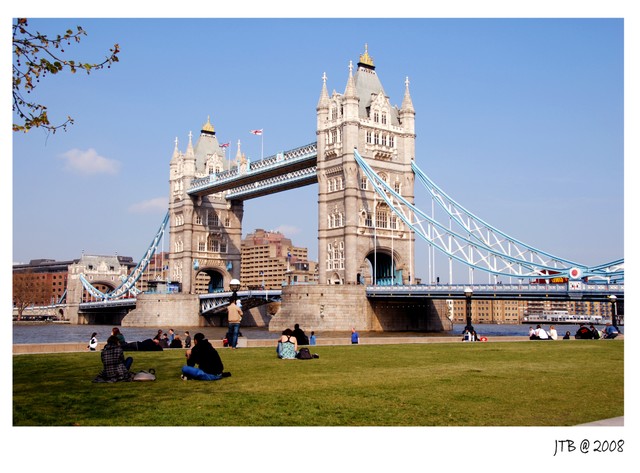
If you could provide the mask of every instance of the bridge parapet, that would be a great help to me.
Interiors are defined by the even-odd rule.
[[[446,297],[465,298],[465,289],[471,288],[474,297],[496,297],[509,298],[518,295],[540,297],[570,297],[574,294],[584,294],[599,295],[604,299],[613,294],[620,296],[624,294],[624,284],[600,284],[571,283],[567,284],[474,284],[470,285],[458,284],[449,285],[445,284],[434,285],[370,286],[366,288],[367,296],[372,298],[381,297],[399,297],[424,296],[438,298]]]

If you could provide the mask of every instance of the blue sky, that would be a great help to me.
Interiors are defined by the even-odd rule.
[[[50,76],[39,84],[33,96],[48,106],[53,121],[71,115],[76,122],[67,131],[48,136],[39,130],[13,135],[13,262],[26,262],[35,258],[73,259],[85,253],[142,256],[166,212],[168,167],[176,136],[183,151],[191,130],[195,137],[209,116],[221,142],[232,142],[230,153],[234,156],[238,139],[249,158],[260,159],[262,142],[248,130],[264,128],[264,156],[315,141],[316,107],[325,71],[329,90],[345,91],[349,60],[356,62],[366,43],[391,104],[401,105],[407,75],[416,112],[416,158],[419,166],[457,201],[499,229],[543,251],[584,264],[597,264],[623,257],[624,87],[624,28],[622,19],[95,19],[30,19],[30,27],[52,35],[79,24],[89,33],[80,44],[68,47],[68,56],[99,62],[116,42],[121,47],[120,61],[109,69],[87,74]],[[245,202],[244,234],[258,228],[281,230],[298,246],[308,246],[312,259],[317,256],[316,186]],[[416,276],[426,278],[426,250],[416,249]],[[425,192],[416,191],[416,200],[427,208]]]

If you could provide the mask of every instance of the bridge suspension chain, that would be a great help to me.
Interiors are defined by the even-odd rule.
[[[553,256],[523,243],[494,228],[458,204],[438,187],[412,161],[412,169],[420,182],[426,187],[432,198],[445,212],[449,219],[449,225],[444,225],[406,200],[385,182],[355,149],[354,154],[357,163],[373,185],[375,191],[386,203],[393,212],[398,216],[420,237],[451,258],[475,269],[498,275],[533,279],[552,275],[562,277],[571,277],[570,271],[577,271],[581,276],[591,276],[604,278],[617,277],[624,277],[624,262],[620,260],[590,268],[590,267]],[[454,231],[452,227],[453,222],[456,226]]]
[[[84,274],[80,274],[80,280],[85,290],[94,297],[101,300],[113,300],[121,298],[129,294],[138,295],[141,291],[134,286],[143,274],[156,251],[161,240],[164,235],[169,218],[168,211],[163,220],[159,229],[140,262],[128,276],[122,276],[120,285],[112,291],[107,293],[102,292],[96,288],[85,278]]]

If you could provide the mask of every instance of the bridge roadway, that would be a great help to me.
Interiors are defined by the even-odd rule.
[[[596,301],[607,301],[610,295],[615,295],[620,299],[624,299],[624,284],[587,284],[578,282],[567,284],[481,284],[397,285],[393,286],[371,285],[366,287],[367,297],[373,299],[395,299],[400,300],[413,297],[440,299],[465,299],[465,288],[472,288],[474,299],[514,299],[541,300],[556,299],[560,300],[577,299],[584,299]],[[281,301],[282,290],[246,290],[236,292],[245,310],[271,302]],[[213,314],[224,311],[233,292],[217,292],[199,295],[202,314]],[[98,310],[107,308],[135,306],[136,298],[80,303],[80,309],[84,311]]]

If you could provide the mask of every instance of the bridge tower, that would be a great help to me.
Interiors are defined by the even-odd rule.
[[[319,284],[405,284],[413,282],[414,255],[413,251],[414,235],[375,193],[370,182],[360,172],[353,153],[354,148],[397,191],[410,202],[414,202],[414,176],[410,163],[415,157],[415,112],[409,91],[409,81],[405,80],[404,98],[401,107],[392,106],[376,72],[374,62],[365,45],[365,52],[360,55],[355,74],[351,63],[344,93],[328,93],[325,74],[317,110],[317,174],[318,178]]]
[[[228,283],[231,279],[240,277],[240,253],[242,229],[243,201],[227,201],[222,193],[213,194],[199,197],[191,197],[186,193],[193,179],[229,170],[231,164],[225,157],[224,147],[218,142],[214,128],[209,119],[202,127],[196,146],[192,144],[191,132],[185,153],[178,151],[178,141],[176,137],[174,152],[170,162],[170,196],[169,200],[170,242],[169,273],[172,281],[181,283],[183,293],[193,294],[219,291],[228,287]],[[241,160],[240,143],[238,142],[237,160]]]

